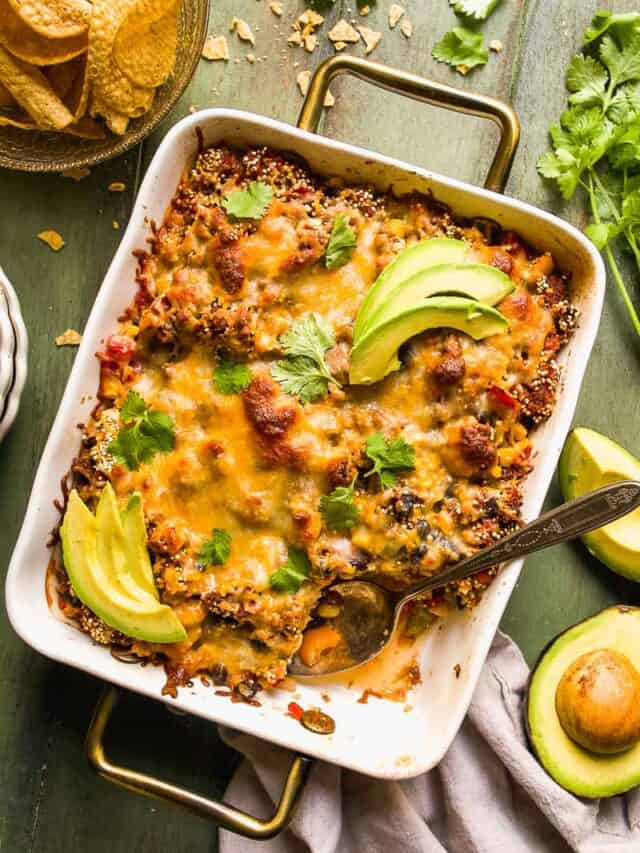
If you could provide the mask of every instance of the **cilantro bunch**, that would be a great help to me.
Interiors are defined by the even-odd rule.
[[[274,365],[271,371],[272,375],[279,383],[285,392],[293,396],[298,396],[303,403],[309,402],[326,397],[330,382],[339,383],[331,374],[325,360],[325,352],[335,345],[335,336],[332,328],[319,315],[309,314],[293,324],[289,331],[282,335],[280,340],[286,357]]]
[[[640,270],[640,83],[640,14],[597,12],[585,34],[583,52],[573,57],[567,72],[568,108],[550,129],[551,149],[538,160],[538,170],[542,176],[554,181],[565,199],[570,199],[578,189],[584,190],[593,219],[585,232],[599,249],[603,250],[636,332],[640,335],[640,321],[612,251],[612,242],[621,237]]]

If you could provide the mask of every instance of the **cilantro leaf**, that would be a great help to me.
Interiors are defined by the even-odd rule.
[[[214,528],[211,533],[211,538],[205,542],[202,546],[198,556],[201,561],[207,565],[223,565],[230,557],[232,537],[225,529]]]
[[[383,433],[376,433],[369,436],[366,443],[366,454],[373,463],[373,467],[363,476],[367,477],[378,474],[382,488],[388,488],[395,483],[397,472],[415,469],[415,456],[413,447],[400,437],[389,442]]]
[[[474,19],[478,21],[486,19],[502,0],[449,0],[451,6],[453,6],[456,14]]]
[[[587,45],[595,41],[607,32],[619,33],[627,29],[632,29],[637,28],[640,24],[640,15],[637,13],[614,13],[606,11],[600,11],[595,13],[590,25],[584,35],[583,43]]]
[[[233,190],[223,199],[222,204],[228,214],[237,219],[259,219],[264,216],[273,199],[273,189],[267,184],[257,181],[252,181],[246,190]]]
[[[288,558],[284,566],[270,575],[269,580],[270,585],[275,591],[291,594],[297,592],[305,581],[308,579],[311,573],[311,565],[305,550],[291,546],[288,550]]]
[[[608,70],[611,77],[612,85],[616,86],[627,81],[640,79],[640,32],[634,30],[628,31],[624,30],[622,35],[620,47],[611,35],[607,34],[602,39],[599,52],[602,63]]]
[[[602,102],[608,80],[606,69],[593,57],[578,54],[573,57],[568,69],[566,81],[567,89],[572,93],[568,99],[571,104],[593,105]]]
[[[325,352],[335,345],[335,336],[332,328],[320,317],[314,314],[310,314],[295,323],[280,339],[286,357],[271,368],[272,377],[280,383],[285,392],[298,397],[304,402],[309,402],[326,396],[330,382],[339,383],[332,377],[325,360]]]
[[[355,481],[356,477],[348,487],[337,487],[328,495],[321,496],[319,508],[329,529],[336,531],[346,531],[352,528],[358,521],[360,517],[360,512],[354,501]]]
[[[483,39],[482,34],[461,25],[446,33],[440,41],[435,44],[432,50],[432,55],[437,61],[446,63],[454,67],[463,66],[469,70],[487,63],[488,59],[488,52],[483,46]]]
[[[148,408],[143,398],[136,391],[130,391],[120,411],[120,421],[122,425],[117,436],[108,446],[108,451],[116,461],[124,465],[130,470],[137,470],[141,464],[150,461],[156,453],[167,453],[172,450],[175,444],[174,421],[169,415],[161,411]]]
[[[219,392],[225,395],[241,394],[250,384],[252,380],[252,373],[250,369],[247,365],[234,362],[227,359],[222,359],[214,370],[213,375],[213,381],[216,388]]]
[[[338,214],[334,221],[325,253],[325,265],[327,269],[332,270],[336,269],[344,265],[351,259],[354,250],[357,244],[356,232],[350,226],[346,217],[342,214]]]
[[[323,372],[319,371],[315,363],[310,359],[303,357],[284,359],[273,366],[271,370],[272,375],[286,393],[297,397],[304,403],[309,403],[327,396],[329,381]]]

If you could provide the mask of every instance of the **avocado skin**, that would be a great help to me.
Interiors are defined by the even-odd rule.
[[[640,480],[640,461],[619,444],[594,430],[578,427],[570,433],[565,443],[558,465],[558,479],[564,498],[570,500],[601,486],[627,478]],[[611,540],[604,528],[583,535],[581,539],[591,554],[614,572],[636,582],[640,581],[640,525],[638,525],[638,550],[633,549]],[[587,450],[596,448],[601,458],[588,469],[588,464],[591,458]],[[612,455],[611,464],[607,466],[606,455],[608,450]],[[635,524],[630,516],[626,523]]]
[[[579,642],[584,633],[592,630],[594,639],[588,648],[611,647],[629,656],[636,668],[640,667],[640,607],[617,605],[605,609],[579,622],[552,638],[543,649],[529,676],[523,709],[525,731],[531,750],[548,774],[560,785],[573,794],[589,799],[607,798],[626,792],[640,784],[640,744],[622,753],[606,755],[593,754],[571,741],[562,729],[555,710],[555,694],[560,675],[550,684],[544,685],[544,668],[557,651],[559,644]],[[540,715],[546,721],[549,731],[552,724],[561,734],[550,750],[546,742],[556,736],[533,721],[538,703],[544,703]],[[621,630],[623,636],[628,635],[632,627],[638,633],[632,653],[626,648],[620,649],[616,636]],[[567,665],[575,660],[584,650],[583,646],[567,657]],[[581,757],[580,764],[571,759],[576,753]],[[627,619],[630,621],[619,624],[620,619]],[[609,622],[618,624],[608,629]],[[598,775],[605,778],[597,780]]]
[[[454,328],[468,334],[477,340],[506,331],[509,323],[500,312],[475,300],[459,297],[432,297],[425,300],[418,306],[397,315],[367,333],[352,350],[351,359],[350,380],[351,384],[369,384],[380,380],[401,366],[397,356],[397,350],[408,339],[431,328]]]

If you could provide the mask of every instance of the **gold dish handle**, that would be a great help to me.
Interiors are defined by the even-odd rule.
[[[434,82],[405,71],[349,55],[338,55],[328,59],[319,66],[312,79],[298,121],[298,128],[314,133],[318,126],[326,93],[331,82],[337,76],[348,73],[386,89],[435,106],[440,106],[453,111],[490,119],[498,125],[501,133],[498,147],[485,182],[485,187],[496,192],[503,192],[518,145],[520,129],[518,117],[510,106],[497,99]]]
[[[90,765],[100,776],[126,789],[181,805],[198,815],[215,821],[219,826],[254,840],[265,840],[273,837],[285,829],[292,817],[313,761],[302,755],[295,756],[289,769],[280,800],[272,816],[264,821],[223,802],[210,799],[152,776],[112,763],[105,753],[103,740],[105,731],[114,708],[120,696],[120,691],[112,686],[106,686],[97,705],[86,737],[85,752]]]

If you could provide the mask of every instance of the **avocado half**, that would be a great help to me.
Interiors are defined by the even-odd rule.
[[[626,479],[640,480],[640,461],[618,444],[600,433],[586,428],[576,428],[568,437],[561,455],[558,471],[560,486],[566,500],[571,500],[599,487]],[[640,508],[606,526],[583,536],[582,540],[593,555],[615,572],[635,581],[640,581]]]
[[[608,608],[568,629],[552,641],[542,653],[530,679],[526,704],[526,727],[531,746],[542,765],[552,778],[567,790],[579,796],[589,798],[609,797],[625,792],[640,784],[640,742],[625,751],[613,754],[596,754],[579,745],[568,736],[562,726],[556,710],[556,691],[565,672],[581,656],[600,649],[611,649],[627,657],[636,668],[640,671],[640,608],[621,606]]]

